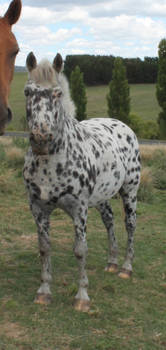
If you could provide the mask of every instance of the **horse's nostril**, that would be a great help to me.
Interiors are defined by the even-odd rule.
[[[12,112],[10,108],[7,109],[8,113],[8,121],[9,123],[12,119]]]
[[[49,134],[48,140],[51,141],[53,140],[53,135],[51,134]]]
[[[32,141],[34,140],[34,134],[32,133],[30,133],[29,137],[31,142]]]
[[[30,136],[30,140],[35,142],[38,143],[41,141],[41,135],[37,133],[31,133]]]
[[[45,135],[38,133],[31,133],[30,136],[30,141],[34,142],[38,144],[45,143],[47,141],[47,137]]]

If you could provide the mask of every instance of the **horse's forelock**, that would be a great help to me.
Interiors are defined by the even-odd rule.
[[[55,71],[51,63],[46,59],[45,59],[40,62],[36,68],[31,71],[29,71],[29,79],[37,85],[40,85],[43,89],[43,87],[50,88],[58,86],[61,88],[63,94],[62,97],[62,102],[64,109],[70,116],[74,117],[75,113],[75,107],[73,102],[70,96],[70,91],[68,83],[66,78],[63,73],[59,73]]]
[[[54,70],[52,66],[48,60],[43,60],[34,70],[30,72],[30,78],[37,84],[44,86],[48,86],[53,87],[57,85],[56,80],[55,74]]]

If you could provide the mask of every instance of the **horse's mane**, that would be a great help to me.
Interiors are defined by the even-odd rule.
[[[62,102],[65,112],[71,116],[75,116],[75,107],[70,95],[70,91],[68,82],[65,76],[62,72],[58,73],[53,67],[51,63],[48,60],[44,59],[38,64],[36,68],[29,72],[29,77],[35,84],[40,85],[42,86],[40,87],[52,88],[57,86],[61,88],[62,92]]]

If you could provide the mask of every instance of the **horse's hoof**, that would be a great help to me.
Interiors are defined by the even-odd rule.
[[[75,310],[85,312],[89,312],[90,308],[90,302],[89,300],[77,299],[76,298],[74,305]]]
[[[132,271],[131,270],[123,269],[122,269],[120,273],[118,275],[120,278],[125,279],[130,279],[132,275]]]
[[[52,302],[52,298],[51,294],[49,294],[40,293],[38,294],[37,295],[35,299],[34,302],[35,303],[43,305],[48,305]]]
[[[117,273],[118,269],[118,265],[116,264],[109,263],[106,267],[105,270],[107,272],[113,273]]]

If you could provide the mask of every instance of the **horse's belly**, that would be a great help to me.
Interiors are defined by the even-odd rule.
[[[89,206],[92,207],[97,205],[102,202],[111,198],[116,194],[118,193],[124,182],[125,176],[125,169],[122,168],[121,171],[116,170],[114,173],[109,176],[106,176],[100,177],[96,183],[94,190],[90,198],[89,199]]]

